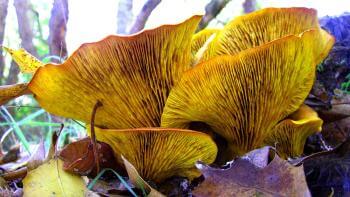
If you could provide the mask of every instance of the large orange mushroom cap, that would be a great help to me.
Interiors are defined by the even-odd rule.
[[[166,25],[129,36],[109,36],[101,41],[83,45],[61,65],[48,64],[38,69],[29,84],[29,88],[41,106],[48,111],[56,115],[67,117],[89,122],[93,107],[98,99],[103,105],[98,111],[95,122],[98,126],[110,128],[131,128],[159,126],[161,114],[170,90],[183,74],[191,65],[191,40],[201,16],[194,16],[184,22],[176,25]]]
[[[208,48],[202,57],[202,61],[206,60],[219,55],[227,54],[234,55],[246,49],[256,47],[277,39],[290,35],[297,35],[307,30],[315,28],[319,28],[317,14],[316,10],[307,8],[267,8],[248,14],[240,16],[231,21],[219,32],[217,34],[213,41],[209,44]]]
[[[328,52],[332,46],[334,41],[330,35],[319,29],[313,29],[298,35],[291,35],[254,48],[245,50],[234,56],[226,55],[220,56],[204,62],[185,73],[180,82],[174,87],[169,96],[162,117],[162,127],[177,128],[190,128],[192,122],[202,122],[210,126],[212,130],[226,139],[229,145],[228,152],[231,159],[236,155],[241,155],[264,144],[264,139],[269,135],[276,124],[298,109],[310,91],[315,77],[316,65]]]
[[[284,159],[297,157],[302,155],[307,137],[317,132],[321,131],[323,122],[318,116],[316,112],[311,108],[306,105],[302,105],[298,110],[279,123],[272,129],[272,133],[264,140],[267,145],[275,146],[279,155]]]
[[[158,183],[170,177],[175,175],[187,177],[190,179],[200,176],[200,172],[196,169],[195,164],[198,160],[209,164],[215,161],[217,151],[217,147],[213,140],[207,135],[203,133],[189,130],[161,128],[144,128],[119,130],[107,129],[100,129],[95,127],[95,131],[97,140],[107,143],[111,146],[114,151],[116,158],[122,163],[121,155],[133,164],[143,178],[147,180],[151,180]]]

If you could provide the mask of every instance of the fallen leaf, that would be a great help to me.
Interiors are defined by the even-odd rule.
[[[88,137],[69,144],[63,148],[59,155],[60,159],[64,161],[63,167],[66,171],[77,174],[82,175],[97,175],[95,163],[95,159],[91,142],[91,138]],[[123,168],[117,164],[115,160],[113,151],[108,144],[101,142],[97,142],[97,150],[99,157],[99,163],[101,168],[109,168],[118,169],[118,171]]]
[[[83,196],[85,192],[86,188],[85,184],[82,178],[64,171],[63,168],[63,162],[60,160],[53,159],[33,170],[27,173],[27,176],[23,180],[23,186],[24,196]]]
[[[43,140],[41,140],[33,154],[30,157],[26,165],[26,168],[27,166],[28,170],[32,170],[36,168],[46,162],[54,158],[56,150],[56,145],[58,137],[56,132],[55,131],[51,137],[51,143],[49,148],[48,149],[47,151],[45,148],[45,141]],[[64,127],[61,127],[61,131],[63,128]]]
[[[28,170],[32,170],[36,168],[44,163],[46,158],[45,147],[44,141],[42,139],[34,152],[29,159],[27,165]]]
[[[16,146],[11,147],[9,151],[5,154],[0,157],[0,165],[3,164],[4,164],[15,161],[19,158],[20,150],[20,146],[16,145]]]
[[[197,165],[201,170],[205,178],[204,182],[199,185],[193,192],[194,195],[199,197],[212,196],[310,196],[310,194],[306,182],[304,174],[303,167],[295,167],[288,163],[287,161],[283,160],[276,154],[273,160],[266,166],[262,168],[255,165],[249,155],[247,155],[234,161],[229,169],[216,169],[200,163]]]
[[[332,100],[331,103],[333,105],[346,104],[350,104],[350,95],[344,91],[337,89],[333,90],[335,91],[335,95]]]
[[[271,147],[267,146],[264,147],[259,149],[256,149],[252,151],[247,154],[246,153],[246,158],[252,162],[255,166],[262,168],[268,165],[269,155]]]
[[[322,135],[324,139],[327,143],[327,145],[334,147],[340,144],[346,140],[350,135],[350,117],[346,118],[329,123],[323,126],[322,131]]]
[[[0,188],[0,196],[7,197],[9,196],[14,197],[18,197],[23,196],[23,193],[21,189],[20,188],[15,191],[12,190],[8,188]]]
[[[147,182],[142,179],[134,166],[122,156],[122,159],[123,161],[129,177],[130,182],[136,187],[142,190],[142,189],[146,191],[148,197],[164,197],[166,196],[162,194],[156,190],[151,187]]]
[[[123,193],[129,194],[128,190],[124,187],[123,183],[120,182],[119,179],[115,179],[115,180],[108,179],[108,182],[101,180],[97,180],[93,186],[89,191],[95,193],[95,194],[99,194],[102,196],[120,195],[125,194]],[[86,184],[89,184],[91,180],[92,179],[86,178],[88,177],[83,177]]]
[[[319,153],[316,153],[305,158],[301,161],[303,164],[306,177],[310,190],[313,196],[349,196],[350,194],[349,182],[350,176],[350,137],[346,141],[332,150]]]
[[[24,49],[23,48],[16,50],[10,48],[4,47],[3,47],[7,53],[8,52],[11,55],[13,59],[18,65],[22,73],[33,73],[39,68],[44,65],[43,63],[29,53]]]
[[[166,194],[166,196],[191,196],[193,187],[194,184],[199,182],[196,180],[195,180],[191,182],[187,179],[183,177],[172,177],[168,179],[167,179],[157,186],[157,191],[158,191],[163,194]]]
[[[21,168],[7,172],[6,172],[3,174],[1,174],[1,177],[5,179],[7,181],[12,181],[17,179],[21,179],[25,177],[26,176],[28,171],[27,167],[21,167]]]
[[[346,118],[350,116],[350,104],[336,104],[331,106],[333,107],[330,109],[319,110],[318,113],[321,118],[326,122],[324,123],[330,123]]]
[[[0,177],[0,188],[6,188],[8,186],[6,180],[2,177]]]

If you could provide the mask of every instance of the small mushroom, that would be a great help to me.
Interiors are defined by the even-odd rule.
[[[161,126],[172,128],[190,128],[192,122],[201,122],[206,124],[216,133],[226,139],[229,147],[225,151],[228,160],[264,145],[264,139],[271,134],[273,127],[298,109],[308,95],[314,81],[317,63],[326,56],[333,44],[334,40],[330,35],[320,29],[313,29],[298,35],[291,35],[254,48],[245,50],[234,56],[228,55],[223,55],[201,63],[185,73],[178,84],[174,87],[169,96],[163,112]]]
[[[123,163],[121,155],[133,164],[143,178],[158,183],[170,177],[175,175],[187,177],[190,179],[200,176],[200,172],[196,169],[195,164],[198,160],[210,164],[215,160],[217,152],[217,147],[213,140],[207,135],[203,133],[189,130],[161,128],[143,128],[118,130],[110,129],[102,129],[95,127],[95,131],[97,140],[109,144],[112,148],[119,163]]]
[[[277,151],[280,156],[285,159],[290,158],[297,157],[302,155],[307,137],[317,132],[321,131],[323,122],[318,116],[316,112],[311,108],[306,105],[302,105],[298,110],[279,123],[272,129],[272,133],[264,140],[267,145],[276,146]]]

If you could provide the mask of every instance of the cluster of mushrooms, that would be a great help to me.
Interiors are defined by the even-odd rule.
[[[94,121],[96,140],[110,144],[118,161],[122,163],[121,155],[135,166],[143,178],[158,183],[174,175],[188,177],[190,180],[200,175],[194,164],[199,160],[205,163],[225,163],[254,149],[267,145],[276,146],[279,155],[284,158],[301,156],[307,136],[321,130],[322,121],[313,110],[303,103],[312,87],[315,78],[316,66],[326,57],[334,42],[333,37],[320,28],[315,10],[304,8],[268,8],[233,19],[223,29],[206,29],[194,34],[202,16],[194,16],[181,23],[173,25],[166,25],[129,36],[112,35],[98,42],[84,44],[61,65],[47,64],[37,69],[28,85],[21,89],[20,94],[31,92],[44,110],[56,115],[75,119],[89,123],[96,102],[103,103],[96,112]]]

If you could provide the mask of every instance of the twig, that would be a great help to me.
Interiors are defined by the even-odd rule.
[[[42,29],[40,21],[39,13],[31,7],[31,11],[34,13],[35,17],[35,19],[37,26],[39,34],[38,40],[39,38],[39,40],[47,45],[48,44],[46,40],[44,38],[42,31]]]
[[[96,168],[97,173],[99,173],[100,169],[99,162],[98,154],[97,150],[96,139],[94,127],[94,123],[97,109],[98,108],[102,106],[102,103],[99,101],[97,101],[93,109],[91,117],[91,141],[93,149],[94,156],[95,160]]]
[[[253,11],[257,10],[256,4],[256,0],[245,0],[242,6],[243,6],[243,9],[244,13],[248,14],[247,13],[255,12]]]
[[[27,167],[22,167],[24,168],[21,168],[17,170],[10,172],[5,173],[2,175],[0,176],[3,178],[7,181],[12,181],[17,179],[24,178],[26,175],[28,171]]]
[[[2,54],[2,50],[3,51],[1,46],[3,43],[5,30],[6,18],[7,14],[8,0],[0,0],[0,83],[1,85],[3,82],[1,79],[3,79],[3,74],[5,66],[5,63],[4,58]]]
[[[66,57],[67,55],[67,48],[65,39],[67,27],[68,15],[68,1],[66,0],[54,0],[53,6],[51,11],[51,15],[49,23],[49,27],[50,31],[48,40],[50,52],[51,57],[52,56],[60,56],[59,60],[58,60],[51,58],[51,62],[52,61],[56,63],[61,63],[62,61],[62,57]]]
[[[333,149],[319,152],[315,153],[300,159],[293,163],[294,166],[298,166],[302,165],[305,161],[322,156],[324,156],[332,154],[338,154],[342,155],[345,150],[346,152],[349,148],[350,140],[350,138],[347,138],[344,142],[337,146]]]
[[[131,34],[135,33],[143,29],[148,19],[152,12],[157,6],[161,1],[162,0],[148,0],[144,5],[141,10],[136,19],[129,32]]]
[[[199,24],[197,31],[199,31],[203,29],[208,25],[210,21],[216,17],[227,4],[231,0],[212,0],[206,5],[205,10],[205,14]]]

